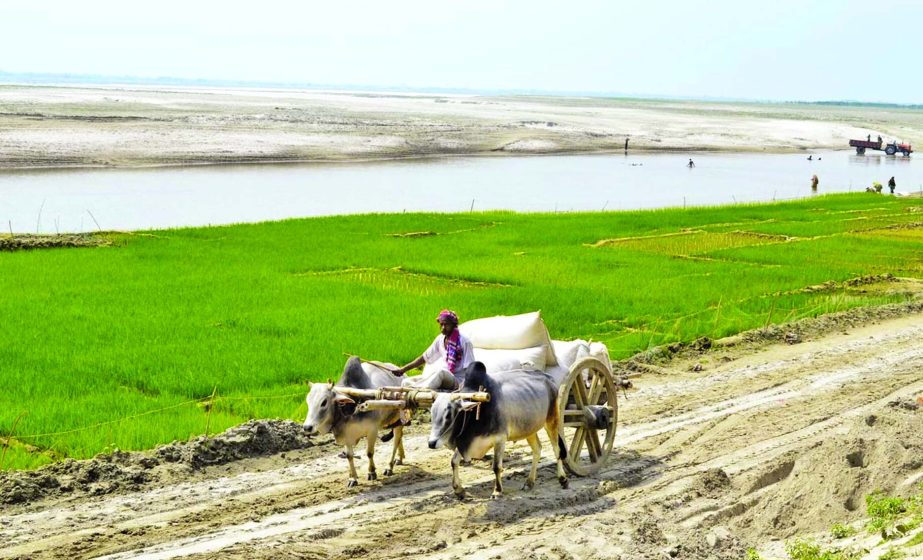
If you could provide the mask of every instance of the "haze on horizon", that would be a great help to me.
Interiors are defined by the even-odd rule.
[[[871,102],[923,103],[923,73],[917,71],[923,36],[916,28],[923,19],[923,1],[893,0],[886,4],[855,0],[781,1],[762,3],[722,0],[705,3],[665,0],[656,3],[582,0],[572,2],[480,0],[457,3],[410,0],[386,2],[351,0],[323,4],[265,0],[259,3],[168,0],[142,5],[106,0],[71,2],[44,0],[5,0],[0,11],[0,71],[16,73],[52,73],[267,82],[362,85],[389,87],[572,92],[673,97],[769,100],[851,100]]]

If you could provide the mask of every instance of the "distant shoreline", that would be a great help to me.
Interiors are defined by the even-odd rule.
[[[430,95],[436,94],[490,96],[578,97],[629,100],[772,104],[793,104],[918,109],[923,109],[923,104],[844,99],[820,99],[816,100],[736,98],[701,96],[684,96],[637,92],[525,89],[444,87],[432,86],[403,86],[364,84],[328,84],[322,83],[180,78],[170,76],[162,77],[124,76],[41,72],[5,72],[0,69],[0,85],[80,87],[85,86],[115,87],[132,86],[213,88],[228,89],[260,89],[291,90],[419,94]]]
[[[136,168],[265,163],[356,163],[448,157],[491,157],[513,155],[621,154],[629,138],[628,153],[795,153],[847,149],[849,139],[873,135],[923,141],[923,112],[867,107],[592,98],[584,97],[521,97],[418,93],[229,89],[153,85],[97,86],[0,85],[0,130],[0,170]]]
[[[519,157],[558,157],[596,155],[603,156],[609,155],[616,156],[623,155],[624,151],[612,150],[575,151],[520,153],[495,153],[497,152],[437,154],[403,155],[348,159],[259,159],[182,162],[173,162],[111,165],[95,164],[71,164],[50,162],[46,165],[13,167],[0,165],[0,173],[11,172],[85,170],[101,170],[105,169],[120,170],[170,169],[190,167],[260,165],[355,165],[394,162],[433,161],[443,159]],[[713,154],[775,154],[780,155],[805,153],[804,149],[771,151],[756,148],[727,150],[711,149],[679,149],[640,148],[629,151],[629,155],[674,154],[678,155]],[[813,153],[824,153],[838,151],[833,149],[812,150]]]

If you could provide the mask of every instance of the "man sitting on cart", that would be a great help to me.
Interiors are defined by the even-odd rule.
[[[465,382],[461,372],[474,361],[474,352],[472,342],[457,329],[459,321],[456,313],[450,310],[442,310],[437,317],[441,332],[423,354],[411,362],[400,368],[391,370],[394,375],[401,376],[406,372],[425,364],[423,375],[406,378],[401,385],[436,390],[454,390]]]

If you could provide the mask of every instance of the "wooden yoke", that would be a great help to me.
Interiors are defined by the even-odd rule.
[[[430,406],[441,393],[433,390],[408,387],[385,387],[377,389],[360,389],[345,387],[334,387],[335,391],[360,401],[356,409],[357,413],[372,410],[382,410],[426,407]],[[490,395],[486,391],[466,393],[449,393],[450,400],[468,400],[478,402],[490,402]]]

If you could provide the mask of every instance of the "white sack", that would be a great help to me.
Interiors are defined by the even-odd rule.
[[[593,342],[589,344],[590,355],[593,357],[601,361],[611,371],[612,368],[608,350],[605,344],[598,342]]]
[[[556,383],[560,386],[574,364],[582,358],[591,357],[598,359],[611,371],[611,362],[609,358],[608,350],[604,343],[596,342],[590,343],[579,339],[571,341],[563,341],[553,340],[552,345],[557,356],[558,365],[546,368],[546,373],[550,374]]]
[[[569,369],[578,360],[590,355],[590,343],[581,339],[577,339],[572,341],[565,341],[553,340],[552,345],[558,365]]]
[[[487,349],[475,347],[474,354],[476,360],[484,363],[488,373],[502,371],[518,370],[537,371],[544,371],[546,367],[546,355],[547,351],[545,346],[537,346],[532,348],[518,349]]]
[[[499,316],[477,319],[463,323],[458,327],[461,333],[469,339],[474,347],[486,349],[526,349],[541,346],[545,346],[545,364],[551,366],[557,363],[548,333],[538,311],[512,316]]]

